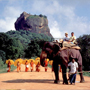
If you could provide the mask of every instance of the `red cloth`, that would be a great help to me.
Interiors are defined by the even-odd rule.
[[[45,66],[49,65],[48,64],[48,61],[46,59],[45,61]]]
[[[11,63],[9,62],[7,66],[8,69],[7,72],[10,72],[11,68]]]
[[[33,64],[34,64],[31,60],[30,66],[31,64],[31,71],[33,71]]]
[[[27,67],[28,63],[27,61],[25,64],[25,72],[26,72],[30,69]]]
[[[52,71],[54,71],[53,66],[52,67]]]
[[[47,72],[48,61],[46,59],[45,62],[45,72]]]
[[[39,72],[40,70],[40,64],[37,64],[36,67],[36,71]]]

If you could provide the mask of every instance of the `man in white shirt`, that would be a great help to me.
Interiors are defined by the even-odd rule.
[[[73,82],[75,85],[76,75],[78,68],[78,64],[73,57],[72,60],[68,65],[70,68],[70,72],[69,70],[70,76],[69,78],[70,80],[71,85]]]

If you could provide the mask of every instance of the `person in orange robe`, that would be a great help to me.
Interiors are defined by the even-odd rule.
[[[25,67],[25,71],[26,73],[29,69],[28,62],[26,60]]]
[[[11,68],[11,65],[10,60],[7,65],[7,72],[10,72]]]
[[[46,59],[45,62],[45,72],[47,72],[48,61]]]
[[[33,70],[33,64],[34,64],[32,59],[30,63],[31,67],[31,73]]]
[[[17,63],[17,72],[21,71],[21,69],[19,61]]]
[[[36,71],[39,72],[40,70],[40,63],[38,61],[38,64],[36,66]]]

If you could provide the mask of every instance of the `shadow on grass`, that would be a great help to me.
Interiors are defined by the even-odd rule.
[[[13,80],[3,81],[1,82],[8,83],[47,83],[54,84],[54,80],[52,79],[17,79]],[[62,82],[62,80],[59,81]]]

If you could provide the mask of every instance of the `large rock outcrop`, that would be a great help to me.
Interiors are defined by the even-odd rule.
[[[41,15],[37,16],[39,15],[31,15],[25,12],[24,11],[16,21],[15,24],[15,29],[19,31],[20,29],[27,30],[28,30],[34,33],[43,33],[44,34],[52,37],[51,33],[50,35],[50,30],[48,26],[48,21],[46,16]]]

